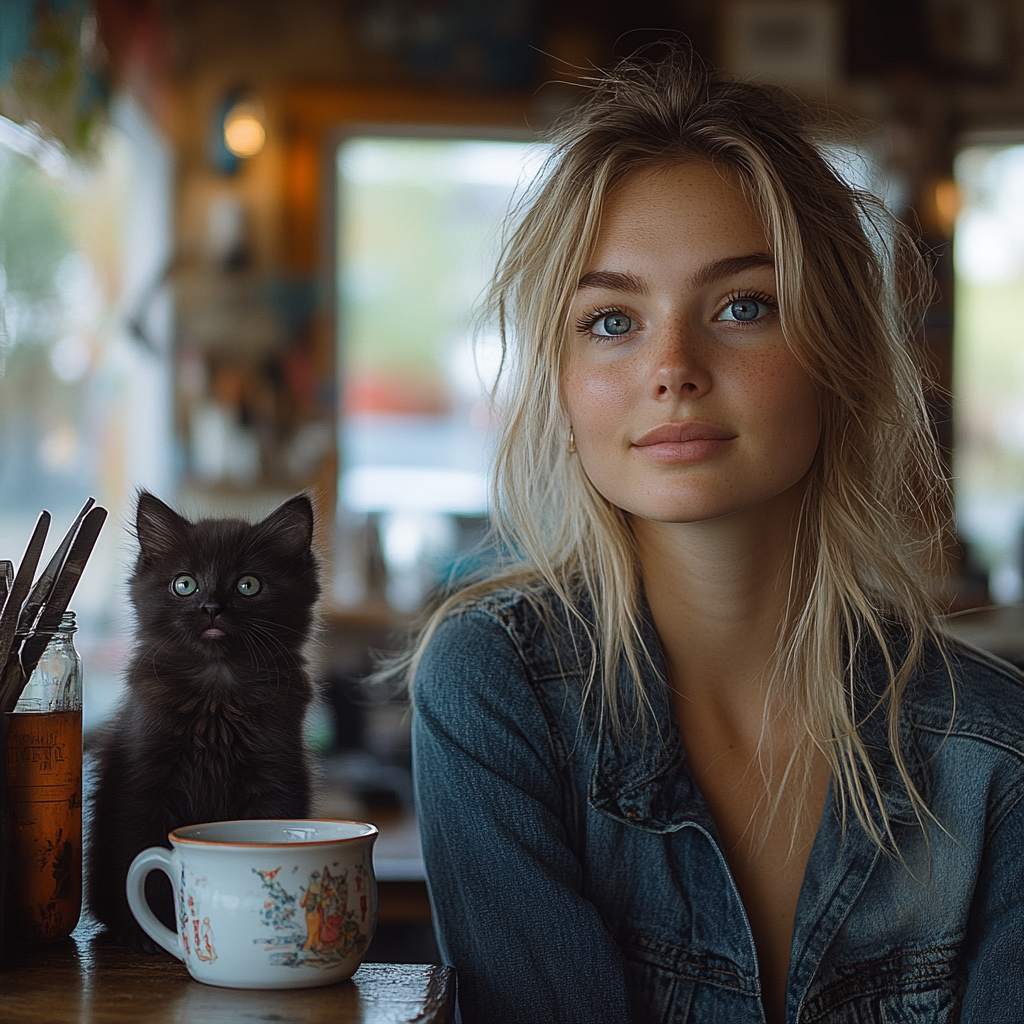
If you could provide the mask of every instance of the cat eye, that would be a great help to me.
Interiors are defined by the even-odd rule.
[[[182,574],[174,578],[171,587],[172,591],[179,596],[188,596],[194,593],[198,588],[198,584],[195,578],[188,574]]]
[[[262,585],[258,578],[250,575],[245,575],[237,582],[237,588],[240,593],[245,596],[253,596],[260,590]]]

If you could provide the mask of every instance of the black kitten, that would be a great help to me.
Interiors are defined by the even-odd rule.
[[[188,521],[145,491],[139,496],[136,523],[140,554],[129,586],[139,625],[127,681],[129,690],[106,734],[99,755],[86,885],[92,912],[119,940],[137,949],[153,948],[131,914],[124,891],[129,864],[143,848],[168,844],[167,832],[187,824],[244,818],[299,818],[309,816],[310,775],[303,743],[303,719],[313,693],[302,657],[320,589],[317,561],[312,549],[314,511],[306,494],[292,498],[257,525],[232,519]],[[151,907],[170,929],[175,927],[170,886],[163,874],[152,873],[146,885]]]

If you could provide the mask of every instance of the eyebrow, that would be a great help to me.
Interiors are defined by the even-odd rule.
[[[774,269],[774,259],[769,253],[752,253],[739,256],[729,257],[714,261],[699,268],[690,278],[689,283],[692,288],[703,288],[721,279],[749,269],[766,267]],[[629,272],[603,271],[591,271],[582,276],[577,287],[577,291],[593,288],[604,289],[643,296],[647,294],[647,286],[642,280]]]
[[[592,271],[583,275],[578,284],[577,291],[592,288],[596,288],[623,292],[628,294],[647,295],[647,288],[643,281],[629,272],[601,271]]]
[[[726,258],[709,263],[698,269],[690,278],[690,285],[695,288],[702,288],[723,278],[728,277],[746,270],[765,267],[774,269],[775,265],[774,259],[770,254],[761,252]]]

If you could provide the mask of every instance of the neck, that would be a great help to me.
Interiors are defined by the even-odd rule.
[[[685,699],[725,709],[736,704],[764,706],[759,700],[784,619],[794,558],[800,489],[794,489],[768,503],[715,520],[693,523],[660,523],[633,518],[646,596],[663,647],[672,688]]]

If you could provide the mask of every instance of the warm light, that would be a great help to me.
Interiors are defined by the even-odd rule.
[[[955,181],[951,178],[938,181],[934,187],[934,205],[939,229],[947,236],[951,236],[962,205],[960,193]]]
[[[239,158],[246,158],[254,156],[262,150],[266,139],[262,106],[254,101],[243,100],[234,105],[228,112],[224,121],[224,142],[230,153]]]

